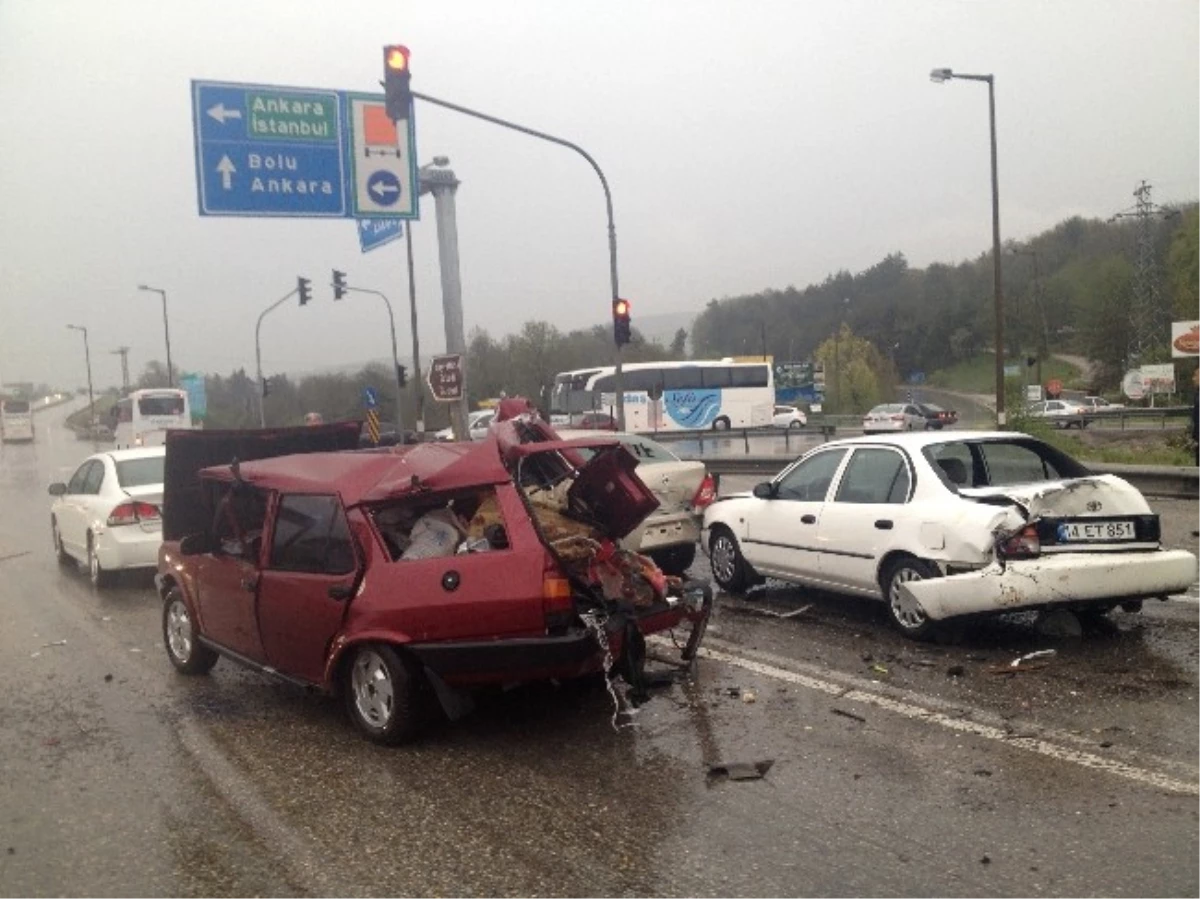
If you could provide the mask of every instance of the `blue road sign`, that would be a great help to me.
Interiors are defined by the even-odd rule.
[[[200,215],[340,217],[348,215],[342,97],[338,92],[272,86],[192,81],[192,95],[199,206]]]
[[[361,251],[364,253],[390,242],[403,236],[403,222],[399,219],[380,219],[358,219],[356,223],[359,237]]]
[[[378,406],[377,391],[372,387],[367,386],[363,388],[363,395],[364,403],[368,409],[372,409]]]
[[[367,182],[367,192],[376,204],[383,206],[392,206],[400,199],[401,187],[399,179],[393,172],[386,170],[380,170],[371,174]]]

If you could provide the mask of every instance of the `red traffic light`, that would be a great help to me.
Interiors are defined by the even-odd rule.
[[[394,45],[384,47],[385,69],[397,72],[407,71],[409,63],[410,50],[406,47],[401,45]]]
[[[619,317],[627,317],[630,315],[631,305],[629,301],[624,299],[618,299],[613,302],[613,315]]]

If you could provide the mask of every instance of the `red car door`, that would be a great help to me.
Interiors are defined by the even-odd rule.
[[[257,625],[256,597],[259,584],[262,535],[270,496],[263,491],[243,486],[221,486],[222,494],[216,506],[211,533],[213,541],[212,548],[198,563],[197,598],[202,633],[211,640],[255,662],[265,661]]]
[[[284,674],[313,683],[322,682],[329,644],[340,628],[355,583],[359,564],[343,507],[337,495],[281,495],[275,509],[269,547],[258,585],[258,629],[269,664]]]
[[[200,622],[203,635],[218,644],[256,662],[264,662],[264,656],[256,622],[255,601],[259,572],[256,564],[243,558],[218,551],[206,555],[198,561],[196,579]]]

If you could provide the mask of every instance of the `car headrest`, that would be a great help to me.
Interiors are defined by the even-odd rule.
[[[937,460],[937,463],[947,477],[953,484],[961,486],[967,484],[969,479],[967,468],[962,460],[955,458],[946,458]]]

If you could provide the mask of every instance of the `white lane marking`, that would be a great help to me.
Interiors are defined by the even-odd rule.
[[[1014,736],[1001,728],[945,714],[858,688],[850,687],[702,646],[698,652],[701,657],[728,664],[764,676],[844,699],[869,704],[914,720],[930,723],[1084,767],[1103,771],[1167,791],[1195,796],[1200,794],[1200,784],[1178,780],[1169,776],[1034,737]],[[649,641],[670,643],[653,636]]]

